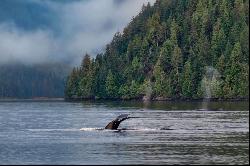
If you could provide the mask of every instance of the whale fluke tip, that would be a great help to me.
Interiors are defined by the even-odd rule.
[[[117,118],[110,122],[108,124],[105,128],[105,129],[109,129],[116,130],[122,121],[123,121],[130,118],[129,115],[130,114],[122,114],[117,117]]]

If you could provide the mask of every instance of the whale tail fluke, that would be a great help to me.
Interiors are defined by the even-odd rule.
[[[119,126],[121,122],[127,119],[132,118],[138,118],[136,117],[132,117],[128,116],[131,114],[122,114],[117,117],[117,118],[110,122],[108,124],[105,128],[106,129],[116,130]]]

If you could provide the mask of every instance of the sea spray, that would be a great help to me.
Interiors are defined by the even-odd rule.
[[[202,108],[203,110],[207,110],[208,109],[208,105],[212,97],[216,97],[216,94],[220,84],[221,79],[220,81],[221,76],[219,72],[214,67],[210,66],[206,66],[205,69],[205,74],[201,82],[201,88],[203,92],[203,99]]]

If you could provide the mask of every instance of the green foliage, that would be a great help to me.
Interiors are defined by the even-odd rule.
[[[122,99],[136,99],[140,98],[142,94],[140,85],[136,82],[133,79],[132,82],[129,84],[125,84],[120,87],[119,92],[120,95]]]
[[[249,1],[241,0],[223,0],[219,1],[211,0],[157,0],[153,6],[147,5],[142,7],[142,11],[133,19],[123,31],[123,33],[116,33],[111,43],[106,46],[106,51],[102,54],[98,54],[94,60],[91,60],[89,55],[85,56],[79,69],[74,69],[68,79],[66,89],[66,97],[72,98],[76,97],[87,98],[91,97],[120,99],[151,98],[158,98],[190,99],[203,98],[207,96],[214,98],[222,98],[249,97],[249,91],[249,24],[248,20],[249,14]],[[211,71],[215,74],[211,77]]]
[[[213,57],[212,58],[212,64],[216,64],[216,63],[218,59],[217,59],[221,54],[224,50],[226,43],[226,38],[223,28],[221,28],[221,22],[219,18],[218,21],[217,21],[215,26],[214,27],[212,38],[211,45],[211,53]]]
[[[187,61],[184,66],[184,69],[182,79],[183,80],[182,85],[182,93],[183,97],[188,98],[192,98],[193,87],[191,86],[193,85],[192,80],[192,72],[191,65],[190,61]]]
[[[166,40],[161,48],[159,60],[160,60],[159,63],[161,64],[159,64],[163,69],[165,73],[169,74],[171,70],[172,67],[171,60],[173,48],[173,45],[171,41],[170,40]]]
[[[79,75],[79,71],[75,68],[74,67],[70,75],[67,80],[66,88],[65,89],[65,95],[69,97],[71,97],[77,94],[78,89]]]
[[[164,71],[163,72],[161,65],[160,67],[159,60],[158,62],[155,66],[154,73],[155,82],[154,83],[154,94],[155,92],[154,96],[165,97],[165,98],[171,97],[171,92],[170,81],[167,77],[167,76]]]
[[[115,78],[112,72],[110,71],[112,70],[109,70],[106,80],[105,84],[105,88],[107,95],[107,97],[115,97],[113,98],[117,97],[118,92],[118,88],[116,84]]]
[[[171,85],[172,95],[174,98],[179,97],[180,97],[181,93],[181,71],[183,60],[182,58],[182,54],[180,48],[177,46],[176,45],[172,54],[171,64],[173,65],[173,69],[170,74],[171,81]]]
[[[241,47],[239,42],[237,42],[234,46],[229,60],[228,65],[229,66],[226,71],[226,78],[225,89],[229,91],[228,92],[226,95],[229,97],[243,97],[248,95],[248,93],[246,90],[248,89],[249,85],[248,79],[249,75],[247,71],[246,71],[249,66],[249,64],[246,64],[246,63],[243,58],[242,53]]]

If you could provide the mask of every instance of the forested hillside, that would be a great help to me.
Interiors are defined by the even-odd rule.
[[[123,31],[115,34],[111,43],[108,44],[104,53],[100,53],[92,60],[87,53],[84,58],[80,67],[75,67],[68,78],[65,92],[66,98],[71,99],[142,99],[153,99],[157,100],[174,99],[197,99],[207,97],[224,99],[239,98],[249,98],[249,0],[157,0],[153,6],[147,5],[142,7],[140,14],[134,18]]]
[[[0,65],[0,98],[24,98],[47,97],[64,97],[64,90],[67,76],[69,73],[71,68],[69,66],[61,64],[52,63],[52,64],[28,65],[16,64]]]

